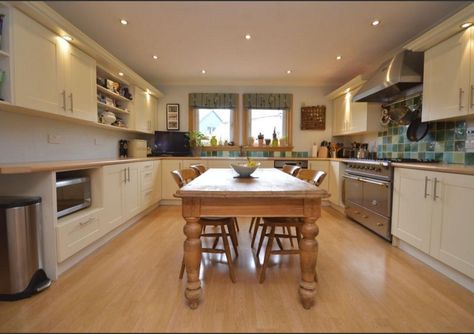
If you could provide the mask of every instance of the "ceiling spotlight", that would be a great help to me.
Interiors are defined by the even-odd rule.
[[[206,70],[202,69],[204,70],[201,70],[202,75],[203,74],[206,74]]]
[[[286,72],[287,74],[291,74],[292,72],[292,70],[287,70]]]
[[[67,35],[63,35],[62,38],[67,41],[72,41],[73,39],[71,36]]]
[[[461,27],[462,28],[464,29],[469,27],[473,25],[473,23],[471,22],[466,22],[462,24]]]
[[[119,76],[123,76],[125,74],[123,72],[119,72],[118,74]]]
[[[337,60],[341,60],[342,58],[342,56],[337,56],[336,58]]]
[[[124,19],[121,19],[120,22],[122,25],[127,25],[128,23],[128,21]]]
[[[380,24],[380,21],[378,20],[374,20],[373,22],[372,20],[372,24],[371,22],[372,26],[376,26]]]
[[[155,55],[151,56],[153,57],[153,59],[157,60],[158,58],[159,57]]]
[[[250,34],[246,34],[245,37],[246,40],[250,40],[252,38]]]

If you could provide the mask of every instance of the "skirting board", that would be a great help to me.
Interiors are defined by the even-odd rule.
[[[442,274],[469,290],[469,291],[474,292],[474,280],[469,277],[450,267],[441,262],[427,254],[419,250],[405,242],[394,236],[393,237],[392,244],[397,247],[424,263],[431,267]]]
[[[76,265],[87,257],[94,252],[109,242],[120,234],[127,229],[136,223],[141,219],[148,214],[153,210],[158,207],[158,203],[153,205],[128,221],[124,223],[101,238],[78,252],[72,256],[61,263],[58,263],[58,268],[57,272],[59,276]]]

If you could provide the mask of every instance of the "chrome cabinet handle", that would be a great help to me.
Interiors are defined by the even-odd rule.
[[[436,201],[437,198],[439,198],[439,196],[437,196],[437,186],[438,180],[435,176],[434,181],[434,186],[433,193],[434,191],[433,197],[433,201]]]
[[[127,170],[128,168],[128,182],[130,182],[130,169],[128,166]]]
[[[124,168],[124,183],[128,182],[127,181],[127,170],[128,169]]]
[[[365,183],[368,183],[376,185],[381,186],[388,188],[389,187],[389,183],[373,181],[371,180],[358,177],[354,177],[346,175],[345,175],[342,177],[349,179]]]
[[[66,110],[66,92],[64,89],[61,94],[63,98],[63,105],[62,107],[65,112]]]
[[[426,175],[425,177],[424,193],[424,198],[428,198],[427,197],[431,195],[427,193],[428,183],[430,181],[431,181]]]
[[[96,219],[92,217],[87,220],[88,221],[83,221],[79,223],[81,226],[84,226],[89,224],[95,220]]]
[[[461,111],[464,106],[462,106],[462,96],[464,92],[462,88],[460,88],[459,91],[459,111]]]
[[[73,112],[74,112],[73,103],[73,94],[72,92],[69,96],[70,100],[70,111]]]
[[[470,104],[471,108],[474,107],[474,85],[471,85],[470,96]]]

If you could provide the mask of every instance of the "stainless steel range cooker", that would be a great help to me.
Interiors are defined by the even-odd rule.
[[[345,211],[347,216],[358,222],[387,240],[391,241],[391,214],[392,200],[393,178],[393,169],[392,162],[403,162],[408,163],[412,162],[421,163],[436,162],[431,160],[405,159],[396,159],[392,160],[355,160],[348,163],[345,171],[344,178],[343,199],[345,206]]]

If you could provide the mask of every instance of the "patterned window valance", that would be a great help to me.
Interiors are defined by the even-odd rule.
[[[243,94],[243,107],[249,109],[288,109],[292,107],[293,98],[292,94]]]
[[[209,108],[224,109],[228,108],[231,109],[237,107],[238,103],[238,94],[228,93],[189,93],[189,106],[193,108]]]

